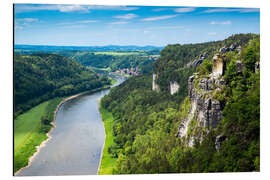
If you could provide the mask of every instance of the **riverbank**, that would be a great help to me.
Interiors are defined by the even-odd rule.
[[[43,145],[44,147],[44,143],[48,137],[48,133],[53,126],[53,123],[44,125],[42,121],[44,117],[50,122],[54,122],[54,113],[57,106],[64,98],[54,98],[39,105],[34,107],[30,110],[23,114],[18,117],[19,119],[14,122],[15,126],[14,133],[14,139],[15,143],[14,150],[14,172],[16,176],[24,167],[29,166],[36,154]],[[19,137],[23,135],[22,131],[23,132],[29,132],[26,137],[20,137],[24,139],[18,144]],[[28,124],[35,124],[35,127],[30,127],[30,130]]]
[[[88,91],[77,94],[64,98],[55,98],[51,100],[50,99],[47,103],[46,109],[50,109],[45,111],[43,107],[42,113],[39,109],[36,111],[40,111],[40,115],[37,119],[35,115],[33,118],[38,122],[38,126],[34,128],[27,138],[24,140],[24,144],[20,147],[15,149],[14,152],[14,172],[16,176],[22,169],[27,167],[30,166],[34,158],[38,153],[42,147],[44,147],[51,137],[50,135],[55,126],[54,122],[55,122],[57,112],[60,107],[66,102],[82,95],[87,94],[95,93],[95,92],[110,88],[110,86],[105,86],[107,87],[104,87]],[[29,113],[33,109],[38,107],[39,105],[30,110]],[[16,131],[14,131],[14,134],[16,134]],[[47,118],[42,118],[42,117],[46,117]],[[45,126],[44,124],[45,121]]]
[[[101,106],[100,101],[99,104],[99,110],[104,124],[105,132],[105,141],[103,146],[103,150],[101,156],[98,172],[99,175],[108,175],[113,173],[113,169],[117,158],[112,157],[112,155],[108,153],[108,148],[115,144],[114,141],[113,130],[113,126],[115,122],[112,114]]]

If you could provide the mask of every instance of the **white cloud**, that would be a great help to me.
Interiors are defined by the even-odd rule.
[[[58,10],[61,12],[89,12],[89,10],[87,6],[85,6],[74,4],[76,5],[57,5]]]
[[[166,15],[162,16],[158,16],[146,18],[142,19],[142,21],[152,21],[161,20],[173,18],[177,16],[178,15]]]
[[[74,29],[83,28],[86,26],[82,25],[68,25],[66,26],[62,26],[62,28]]]
[[[140,8],[138,7],[122,7],[121,10],[128,11],[134,10],[138,10]]]
[[[169,10],[169,8],[156,8],[151,10],[154,12],[158,12],[162,11]]]
[[[210,9],[203,12],[205,13],[209,13],[224,12],[238,12],[242,13],[255,12],[260,12],[260,9],[258,8],[217,8],[213,9]]]
[[[23,28],[23,26],[17,25],[15,25],[15,30],[22,30]]]
[[[217,33],[215,32],[209,32],[208,35],[217,35]]]
[[[122,15],[114,16],[114,18],[125,19],[132,19],[138,16],[135,14],[125,14],[127,15]]]
[[[23,23],[29,23],[36,22],[40,21],[36,18],[17,18],[16,21],[18,23],[22,22]]]
[[[29,26],[31,24],[35,22],[37,22],[40,20],[36,18],[17,18],[16,20],[15,18],[15,23],[14,27],[15,25],[15,30],[20,30],[24,29],[25,26]]]
[[[112,22],[108,24],[111,24],[116,25],[127,24],[129,22],[125,21],[120,21],[116,22]]]
[[[182,13],[191,12],[195,10],[197,8],[192,8],[194,7],[190,8],[178,8],[174,9],[175,12]]]
[[[165,29],[181,29],[185,27],[183,26],[161,26],[159,27],[151,27],[146,29],[150,29],[153,30],[158,29],[156,30]]]
[[[151,31],[145,30],[143,32],[144,34],[148,34],[152,32]]]
[[[29,12],[36,11],[48,10],[64,12],[83,12],[87,13],[91,11],[88,11],[94,9],[97,10],[119,10],[128,11],[135,10],[139,9],[139,7],[135,7],[119,6],[111,6],[93,5],[26,5],[16,4],[15,7],[15,13]]]
[[[85,23],[83,24],[90,23],[94,23],[99,21],[95,20],[80,20],[82,21],[78,21],[78,23]]]
[[[232,22],[228,20],[229,21],[224,21],[220,22],[214,21],[210,22],[211,25],[219,25],[217,24],[222,25],[228,25],[232,24]]]

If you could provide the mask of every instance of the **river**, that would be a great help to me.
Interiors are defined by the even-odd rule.
[[[20,176],[28,176],[73,175],[92,175],[97,174],[103,146],[105,139],[105,132],[101,116],[98,109],[98,100],[102,98],[104,95],[108,94],[110,90],[108,89],[90,94],[85,94],[68,101],[61,105],[57,113],[55,122],[56,128],[51,132],[50,136],[52,137],[33,159],[31,165],[22,169],[17,175]],[[118,82],[114,86],[118,85],[124,81],[124,78],[117,78]]]

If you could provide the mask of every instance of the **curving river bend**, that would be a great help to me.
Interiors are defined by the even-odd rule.
[[[17,175],[20,176],[40,176],[44,175],[48,176],[53,175],[90,175],[97,174],[103,146],[105,139],[105,132],[101,116],[98,109],[98,100],[102,98],[104,95],[108,94],[110,90],[109,89],[90,94],[86,94],[70,100],[61,105],[61,106],[57,112],[55,122],[56,128],[51,132],[50,136],[52,137],[46,144],[46,146],[42,147],[39,152],[34,158],[30,166],[22,169]],[[124,81],[124,78],[118,78],[117,86]]]

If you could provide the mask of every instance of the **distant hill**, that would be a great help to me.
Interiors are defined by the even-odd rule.
[[[44,101],[56,97],[65,96],[77,93],[84,91],[102,87],[102,86],[110,84],[110,81],[105,77],[99,77],[96,73],[77,62],[75,60],[58,55],[52,54],[19,55],[15,54],[14,59],[14,97],[15,113],[19,114]]]
[[[48,51],[65,50],[70,50],[89,51],[145,51],[156,50],[156,49],[160,50],[164,47],[148,46],[134,46],[136,45],[124,46],[113,45],[103,46],[59,46],[41,45],[14,45],[14,49],[15,49],[18,51],[45,51],[50,52]]]

